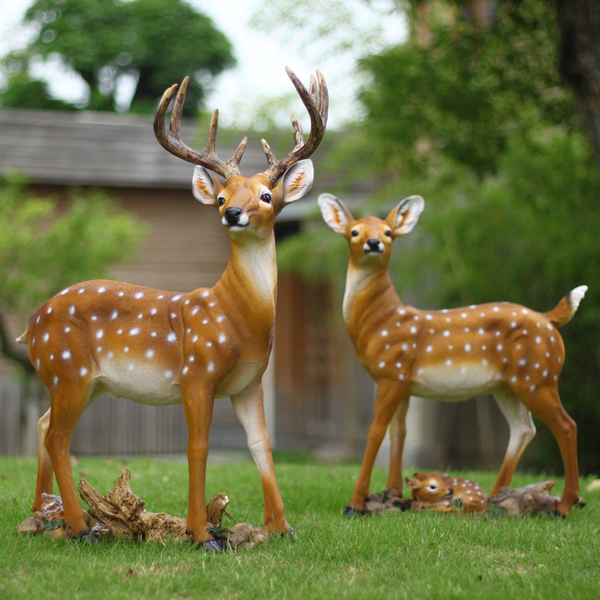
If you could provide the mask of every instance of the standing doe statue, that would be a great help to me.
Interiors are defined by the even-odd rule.
[[[184,79],[174,102],[168,134],[165,130],[165,114],[178,86],[174,85],[163,94],[153,123],[156,136],[163,148],[196,166],[193,178],[193,194],[200,202],[217,208],[232,240],[229,261],[221,279],[211,288],[201,288],[188,293],[167,292],[108,280],[89,281],[70,286],[49,300],[31,316],[26,331],[17,341],[29,344],[29,353],[33,366],[50,393],[51,407],[38,422],[39,448],[37,486],[32,510],[41,510],[42,493],[51,493],[54,472],[64,504],[65,520],[76,537],[91,537],[77,497],[69,459],[70,439],[82,413],[102,394],[152,405],[182,404],[188,428],[189,496],[187,530],[199,544],[208,550],[221,550],[223,546],[208,533],[205,496],[205,475],[214,398],[230,396],[235,411],[246,432],[249,446],[263,483],[266,530],[282,534],[290,532],[275,474],[270,441],[265,424],[261,378],[267,366],[273,339],[277,284],[274,229],[275,219],[284,206],[301,198],[311,190],[314,168],[308,159],[324,137],[328,112],[328,91],[321,73],[312,78],[308,92],[292,71],[286,70],[311,117],[311,134],[305,142],[298,120],[292,115],[294,147],[286,157],[278,161],[265,140],[261,141],[268,161],[267,170],[246,179],[238,168],[248,139],[244,138],[229,162],[220,161],[215,151],[218,111],[213,113],[205,152],[196,151],[185,145],[180,136],[180,119],[189,78]],[[225,186],[209,170],[226,179]]]
[[[552,311],[541,314],[519,305],[508,303],[493,303],[436,311],[419,310],[403,304],[391,282],[388,267],[393,239],[411,231],[425,206],[422,197],[412,196],[402,201],[385,219],[366,217],[355,220],[344,203],[330,194],[321,194],[319,203],[324,220],[332,230],[345,236],[351,249],[343,305],[344,321],[360,362],[377,383],[375,408],[361,469],[345,515],[362,514],[376,455],[389,425],[391,436],[391,460],[386,489],[402,490],[402,456],[406,430],[405,421],[411,395],[452,402],[465,400],[478,395],[493,394],[510,427],[510,437],[506,454],[497,480],[490,495],[496,494],[501,487],[508,486],[521,456],[535,434],[531,411],[548,426],[558,442],[565,469],[565,490],[557,511],[567,516],[579,495],[576,425],[562,407],[557,386],[564,359],[564,345],[557,329],[571,319],[588,287],[581,285],[566,295]]]

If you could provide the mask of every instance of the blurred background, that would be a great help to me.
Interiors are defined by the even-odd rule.
[[[207,2],[174,0],[0,0],[0,348],[0,453],[35,454],[36,422],[49,403],[21,346],[14,343],[34,309],[65,286],[88,278],[107,277],[178,292],[215,284],[226,265],[230,241],[215,212],[193,201],[190,191],[192,167],[165,152],[154,140],[152,118],[163,89],[190,74],[182,134],[190,145],[203,148],[211,110],[220,108],[219,155],[227,159],[245,134],[251,139],[241,166],[247,176],[264,170],[266,162],[258,141],[264,136],[279,156],[291,148],[290,111],[309,129],[306,113],[283,69],[288,64],[306,84],[310,73],[322,70],[332,97],[328,133],[315,155],[316,179],[311,196],[283,210],[276,227],[280,273],[275,345],[265,382],[268,425],[276,449],[308,452],[322,460],[360,459],[373,409],[374,385],[356,361],[340,315],[348,249],[321,222],[315,198],[324,191],[339,195],[356,214],[385,214],[406,195],[423,195],[427,207],[412,235],[397,241],[390,271],[403,301],[431,310],[505,299],[545,313],[573,288],[584,283],[590,288],[574,319],[562,329],[568,359],[559,385],[563,404],[578,425],[581,473],[600,473],[598,378],[599,355],[600,205],[600,7],[590,0],[277,0]],[[499,468],[508,440],[508,427],[491,397],[451,405],[418,399],[410,405],[405,465],[426,468]],[[180,406],[157,408],[103,398],[84,414],[70,446],[75,454],[185,453],[187,433]],[[210,448],[244,448],[246,438],[226,398],[216,401]],[[538,434],[522,460],[521,468],[563,472],[556,442],[544,425],[537,422]],[[378,461],[385,465],[388,449],[383,447]]]

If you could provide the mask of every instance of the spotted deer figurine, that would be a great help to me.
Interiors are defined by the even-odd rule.
[[[413,500],[412,509],[416,511],[429,510],[444,512],[462,512],[466,513],[479,512],[484,512],[488,507],[486,494],[477,483],[467,479],[455,477],[439,472],[426,473],[422,472],[416,472],[413,477],[406,477],[406,483],[412,491]]]
[[[370,216],[355,220],[343,202],[329,194],[321,194],[319,204],[324,220],[333,231],[346,237],[350,251],[343,307],[343,317],[359,361],[377,384],[375,407],[363,461],[346,514],[362,514],[377,451],[389,426],[391,439],[391,459],[386,489],[402,490],[402,456],[406,430],[405,421],[411,395],[451,402],[465,400],[477,395],[493,394],[509,425],[510,435],[507,451],[491,496],[509,484],[521,456],[535,434],[531,412],[548,426],[558,442],[565,470],[565,490],[556,511],[567,516],[578,497],[577,427],[562,406],[558,392],[558,381],[564,362],[564,344],[557,329],[571,319],[586,291],[586,286],[577,287],[564,297],[551,312],[540,313],[516,304],[501,302],[434,311],[419,310],[402,303],[391,282],[388,267],[393,239],[412,231],[425,205],[420,196],[407,197],[383,220]]]
[[[263,482],[266,531],[283,534],[290,532],[276,478],[269,437],[265,424],[261,378],[266,368],[272,346],[277,284],[274,229],[275,216],[288,204],[305,196],[311,189],[314,168],[309,158],[324,136],[328,111],[328,95],[325,81],[319,71],[307,90],[292,71],[287,71],[311,118],[311,132],[307,140],[293,115],[294,145],[289,154],[278,161],[266,141],[262,141],[268,164],[266,170],[247,179],[238,169],[248,138],[243,140],[228,162],[220,161],[215,150],[218,111],[214,111],[205,152],[190,149],[180,138],[180,119],[188,81],[184,79],[175,99],[168,134],[165,130],[165,114],[178,86],[167,89],[159,105],[154,124],[157,140],[170,152],[195,165],[192,190],[197,200],[218,210],[232,240],[229,261],[221,278],[214,286],[185,293],[164,291],[107,280],[89,281],[70,286],[45,303],[31,317],[25,332],[18,341],[29,344],[29,356],[40,378],[50,392],[51,406],[39,421],[38,475],[33,510],[40,510],[42,493],[51,493],[54,473],[64,503],[65,521],[75,537],[90,537],[75,488],[69,460],[69,441],[82,413],[102,394],[152,405],[182,404],[188,428],[189,493],[187,527],[195,542],[207,550],[222,550],[224,545],[207,531],[205,480],[210,425],[215,398],[229,396],[247,435],[247,441]],[[211,171],[225,179],[224,185]]]

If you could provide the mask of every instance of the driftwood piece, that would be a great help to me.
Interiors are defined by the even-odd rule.
[[[508,516],[532,515],[541,514],[549,514],[554,513],[560,501],[560,497],[550,495],[550,491],[556,482],[550,480],[531,484],[511,490],[507,487],[500,488],[497,494],[488,498],[488,503],[499,506]]]

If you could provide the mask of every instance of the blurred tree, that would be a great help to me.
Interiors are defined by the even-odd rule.
[[[27,314],[62,289],[76,282],[105,276],[111,265],[129,259],[146,229],[145,225],[137,223],[131,216],[117,209],[103,191],[83,192],[77,189],[72,192],[68,209],[58,212],[56,200],[39,198],[26,191],[25,181],[14,175],[0,179],[0,298],[0,348],[4,356],[18,363],[28,372],[33,372],[25,347],[18,347],[8,334],[6,319],[9,314]]]
[[[427,208],[412,236],[398,241],[391,269],[400,293],[419,290],[419,305],[441,308],[490,301],[507,300],[521,303],[543,312],[553,307],[564,294],[581,283],[591,286],[573,321],[561,330],[567,349],[567,361],[560,387],[563,404],[579,426],[580,464],[583,472],[600,471],[598,376],[600,365],[600,290],[593,284],[600,278],[600,253],[595,224],[600,222],[600,183],[597,169],[569,91],[561,83],[558,67],[558,28],[548,0],[518,0],[495,3],[494,18],[483,24],[464,12],[465,2],[415,2],[411,2],[412,36],[407,43],[361,61],[360,67],[367,81],[360,95],[366,110],[365,121],[341,139],[332,171],[339,173],[345,186],[371,179],[371,202],[361,211],[387,214],[392,204],[413,193],[422,194]],[[278,250],[280,268],[329,277],[342,252],[335,235],[327,245],[324,235],[313,226],[299,237],[283,241]],[[545,426],[538,427],[537,454],[529,451],[525,457],[544,469],[561,469],[557,446]],[[339,277],[346,271],[340,266]]]
[[[234,64],[231,44],[223,34],[215,28],[210,18],[197,12],[182,0],[139,0],[106,2],[102,0],[38,0],[26,13],[25,23],[37,26],[37,35],[22,52],[12,52],[3,62],[9,73],[25,71],[33,60],[46,60],[58,56],[66,68],[79,74],[89,87],[89,98],[86,108],[93,110],[115,110],[117,89],[125,77],[135,80],[135,90],[129,111],[149,114],[154,111],[158,100],[167,86],[180,81],[188,74],[191,78],[183,114],[193,115],[204,98],[211,78]]]

